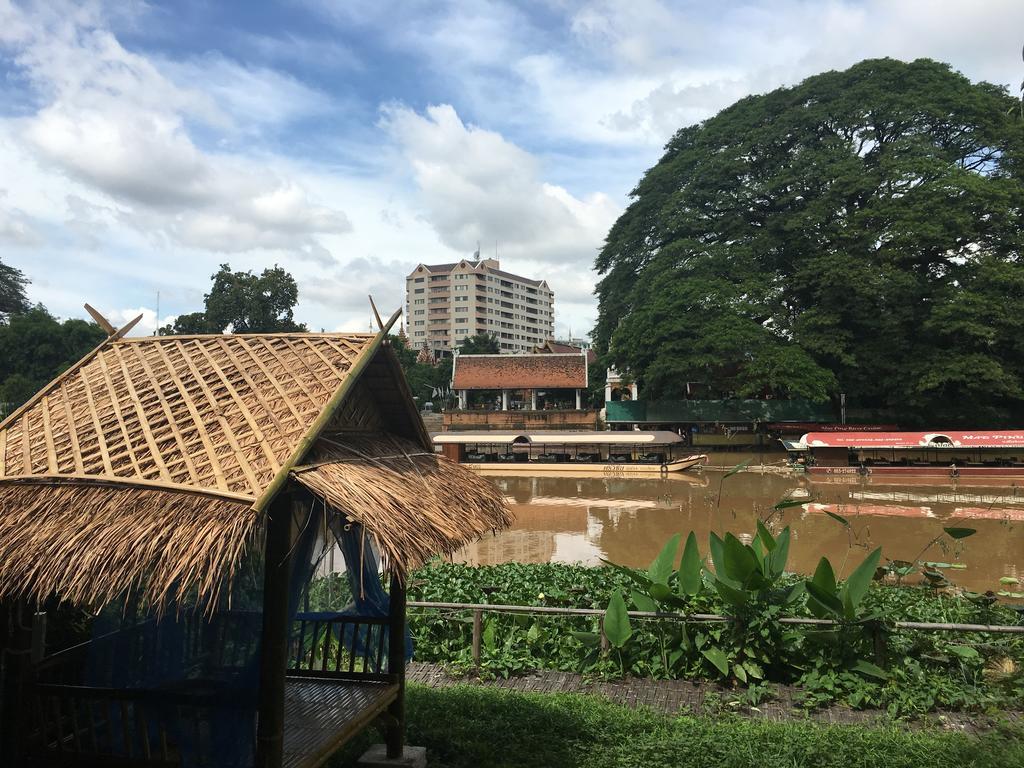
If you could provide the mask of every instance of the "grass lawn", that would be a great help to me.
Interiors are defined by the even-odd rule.
[[[627,709],[593,696],[573,695],[522,694],[471,686],[434,689],[411,685],[408,690],[408,743],[427,747],[429,765],[434,768],[563,767],[584,768],[739,767],[764,768],[806,766],[813,768],[920,768],[924,766],[1024,767],[1024,731],[1018,726],[974,736],[928,730],[909,731],[898,724],[884,727],[828,726],[807,722],[772,723],[731,716],[719,718],[693,717],[669,718],[650,711]],[[334,768],[352,765],[377,734],[367,733],[334,761]]]

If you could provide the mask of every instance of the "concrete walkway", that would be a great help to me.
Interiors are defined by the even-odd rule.
[[[736,697],[730,690],[712,683],[681,680],[658,680],[635,678],[605,681],[585,677],[577,673],[541,670],[507,678],[482,679],[475,675],[453,675],[441,665],[415,662],[409,665],[406,676],[409,681],[433,688],[462,684],[481,685],[526,693],[577,693],[603,696],[615,703],[631,707],[644,706],[672,715],[683,714],[714,714],[729,712],[775,721],[802,720],[840,724],[865,723],[892,723],[885,712],[877,710],[862,711],[839,705],[810,712],[795,705],[796,688],[775,685],[773,697],[753,708],[729,702]],[[969,713],[949,712],[931,714],[916,723],[975,733],[990,727],[989,719]],[[1017,719],[1020,713],[1006,713],[1012,719]]]

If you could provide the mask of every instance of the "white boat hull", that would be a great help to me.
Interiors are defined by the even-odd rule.
[[[537,462],[508,462],[464,463],[463,466],[486,473],[501,474],[535,474],[581,473],[616,477],[661,475],[671,472],[678,472],[699,466],[707,461],[707,455],[700,454],[678,459],[662,464],[617,463]]]

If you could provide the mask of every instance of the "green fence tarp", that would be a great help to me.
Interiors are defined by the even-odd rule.
[[[806,400],[682,400],[642,401],[614,401],[606,403],[606,422],[611,423],[748,423],[755,422],[806,422],[829,423],[837,420],[829,403],[816,403]]]

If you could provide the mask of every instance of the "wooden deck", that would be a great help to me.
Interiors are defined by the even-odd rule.
[[[304,678],[289,677],[286,683],[284,745],[284,768],[319,768],[344,743],[380,715],[398,695],[399,685],[383,682],[355,682],[312,677]]]

